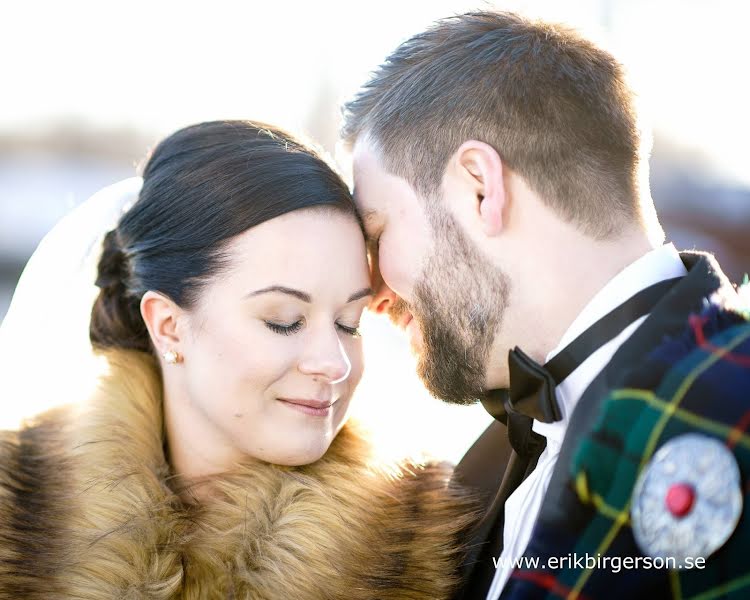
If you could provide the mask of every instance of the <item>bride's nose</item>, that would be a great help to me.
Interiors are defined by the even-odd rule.
[[[338,383],[347,379],[351,371],[351,362],[337,334],[334,332],[327,335],[321,334],[313,337],[298,367],[302,374],[316,376],[324,379],[330,384]]]

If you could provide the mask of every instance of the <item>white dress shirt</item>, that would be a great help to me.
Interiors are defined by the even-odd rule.
[[[570,416],[583,393],[598,373],[602,371],[618,349],[635,331],[647,317],[646,315],[633,322],[616,337],[592,354],[554,389],[562,416],[560,421],[545,423],[534,420],[531,429],[547,439],[546,447],[542,453],[534,470],[509,497],[505,504],[504,537],[503,550],[486,600],[497,600],[514,567],[514,561],[522,556],[527,546],[553,471],[567,427]],[[660,281],[685,275],[687,272],[673,244],[666,244],[649,252],[625,268],[606,284],[589,302],[563,335],[558,345],[546,357],[547,362],[599,319],[641,290]]]

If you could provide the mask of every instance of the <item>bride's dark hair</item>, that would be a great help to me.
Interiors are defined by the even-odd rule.
[[[232,238],[267,220],[299,209],[322,207],[358,217],[347,186],[318,153],[282,131],[264,124],[242,121],[215,121],[187,127],[166,138],[156,147],[143,172],[144,183],[136,203],[121,218],[116,228],[105,235],[96,284],[101,289],[93,307],[90,328],[90,341],[98,347],[116,347],[150,351],[152,347],[149,335],[140,313],[140,300],[147,290],[159,291],[187,310],[193,306],[202,288],[227,265],[226,246]]]

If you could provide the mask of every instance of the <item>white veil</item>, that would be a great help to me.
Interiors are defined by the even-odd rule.
[[[141,177],[133,177],[107,187],[92,196],[64,218],[45,236],[29,260],[20,278],[6,316],[0,327],[0,430],[17,426],[21,418],[79,395],[92,382],[86,375],[94,365],[89,338],[90,313],[99,288],[94,285],[103,236],[116,225],[120,217],[138,197],[142,184]]]

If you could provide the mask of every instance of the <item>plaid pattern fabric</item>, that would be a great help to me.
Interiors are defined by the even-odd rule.
[[[750,312],[710,305],[700,314],[692,315],[683,336],[666,341],[646,357],[645,362],[625,379],[624,386],[611,392],[604,402],[596,424],[577,448],[568,484],[561,499],[565,523],[537,523],[524,558],[540,560],[537,567],[529,561],[514,570],[501,598],[560,598],[573,599],[614,598],[670,598],[700,600],[719,598],[750,598],[750,398]],[[632,492],[638,476],[654,454],[667,440],[689,432],[700,433],[722,441],[734,456],[739,467],[743,497],[743,512],[737,527],[727,542],[707,559],[704,568],[678,571],[665,569],[613,569],[612,557],[643,557],[632,534],[630,513]],[[608,569],[581,564],[584,556],[608,558]],[[547,558],[571,557],[560,568],[545,568]]]

